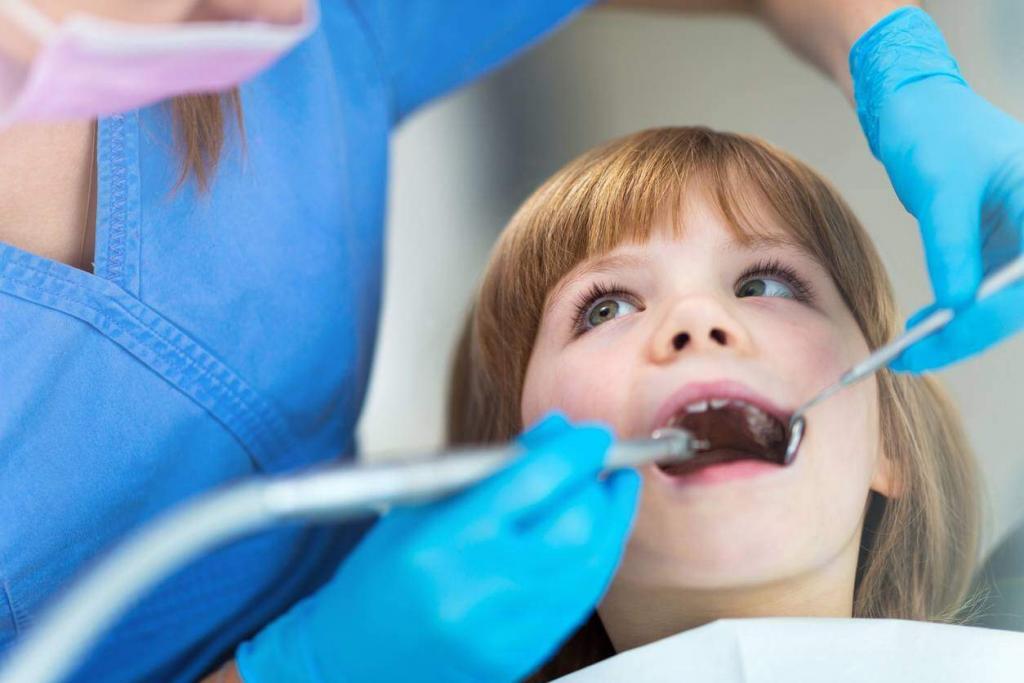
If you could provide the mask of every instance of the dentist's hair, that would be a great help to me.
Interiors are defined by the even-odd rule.
[[[865,231],[835,189],[802,162],[758,139],[701,128],[664,128],[640,132],[595,149],[564,167],[532,194],[512,218],[494,250],[455,356],[449,403],[448,439],[453,443],[507,441],[521,431],[520,399],[526,370],[548,293],[577,264],[623,243],[645,243],[656,219],[669,213],[678,218],[687,190],[702,190],[742,241],[760,236],[766,213],[828,271],[872,350],[901,332],[901,323],[885,268]],[[956,411],[934,380],[883,371],[877,375],[882,451],[891,459],[897,495],[889,500],[872,491],[865,503],[865,521],[855,586],[853,616],[939,621],[958,621],[969,602],[970,583],[977,559],[981,520],[976,467]],[[545,681],[614,654],[596,614],[538,674]]]
[[[224,93],[186,95],[173,98],[169,101],[173,116],[174,133],[181,157],[178,181],[178,187],[192,176],[200,191],[206,191],[209,187],[226,140],[226,111],[233,115],[235,125],[244,146],[244,129],[240,91],[236,88]]]

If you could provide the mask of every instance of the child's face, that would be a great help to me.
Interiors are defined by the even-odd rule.
[[[623,245],[574,269],[550,294],[526,375],[521,407],[524,425],[557,408],[575,420],[598,420],[611,426],[619,438],[641,437],[706,400],[721,407],[703,415],[690,415],[685,423],[711,432],[713,442],[737,455],[750,443],[741,433],[747,411],[773,413],[783,424],[794,409],[868,353],[866,342],[826,271],[798,247],[782,243],[741,244],[709,204],[694,197],[685,210],[683,238],[673,238],[668,220],[656,226],[649,244]],[[867,380],[829,399],[808,414],[808,431],[795,462],[787,467],[749,458],[672,476],[654,465],[642,468],[643,493],[634,531],[617,580],[696,589],[756,586],[822,572],[849,578],[851,591],[868,488],[890,494],[887,462],[880,450],[876,382]],[[783,230],[769,226],[780,240],[787,239]]]

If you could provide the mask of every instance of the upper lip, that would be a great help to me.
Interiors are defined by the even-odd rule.
[[[662,405],[657,412],[650,431],[663,427],[677,414],[694,402],[716,398],[743,401],[756,407],[780,421],[784,425],[788,425],[791,413],[744,384],[733,380],[719,380],[710,382],[696,382],[687,384],[672,394]]]

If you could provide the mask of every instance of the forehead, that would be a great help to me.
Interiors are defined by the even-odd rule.
[[[607,234],[602,244],[591,244],[588,252],[576,261],[569,270],[560,277],[549,292],[549,303],[578,281],[593,275],[649,267],[653,248],[668,242],[703,242],[713,251],[719,253],[737,252],[754,253],[771,250],[779,250],[798,253],[820,264],[820,259],[795,230],[789,230],[767,210],[757,209],[751,203],[740,220],[729,221],[721,209],[700,195],[685,198],[671,213],[667,212],[649,223],[645,229],[624,230],[615,235]]]

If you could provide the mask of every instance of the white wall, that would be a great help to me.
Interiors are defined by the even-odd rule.
[[[700,124],[762,136],[801,157],[833,181],[866,223],[889,267],[901,303],[908,312],[930,300],[915,221],[899,205],[880,165],[871,157],[851,108],[832,84],[790,54],[757,24],[732,17],[699,18],[605,10],[592,12],[507,69],[417,115],[396,135],[390,207],[387,285],[378,355],[369,399],[360,428],[366,454],[441,443],[445,378],[451,349],[490,244],[519,201],[544,178],[575,155],[603,140],[657,125]],[[972,441],[982,460],[996,518],[989,540],[1024,510],[1024,459],[1017,444],[1020,403],[1016,388],[1024,385],[1024,341],[1016,340],[942,374],[964,414]],[[1024,118],[1024,82],[1016,76],[1024,65],[1024,48],[1018,38],[1024,27],[1024,4],[1016,0],[941,1],[929,3],[972,85],[993,102]]]

